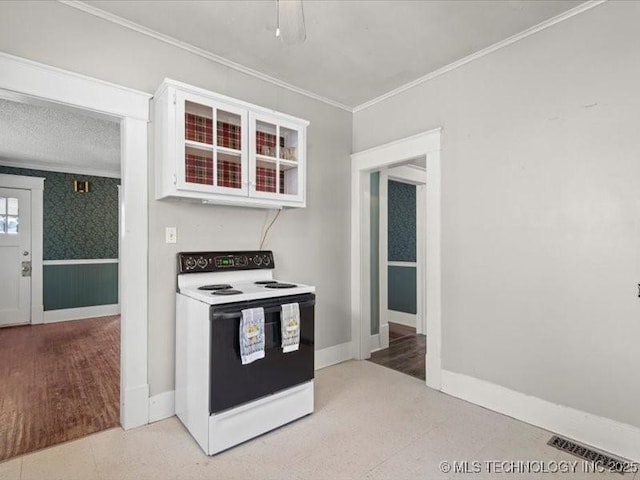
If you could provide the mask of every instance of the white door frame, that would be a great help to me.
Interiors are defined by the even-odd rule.
[[[439,128],[363,151],[351,155],[351,207],[352,211],[351,230],[351,299],[352,321],[352,352],[355,359],[369,359],[371,350],[370,303],[370,172],[383,169],[400,162],[426,157],[428,184],[426,191],[426,246],[425,250],[426,264],[424,298],[428,299],[426,303],[426,329],[427,343],[426,366],[426,384],[435,389],[441,390],[441,178],[440,145],[441,129]]]
[[[147,355],[148,295],[148,219],[147,174],[148,154],[147,125],[149,117],[149,102],[151,95],[89,77],[6,54],[0,52],[0,89],[9,92],[13,98],[23,96],[26,102],[44,101],[81,109],[121,121],[121,169],[122,197],[120,205],[120,234],[119,238],[121,271],[119,294],[121,306],[121,379],[120,420],[123,428],[128,429],[148,423],[149,396]]]
[[[32,177],[16,175],[0,174],[0,187],[12,188],[25,190],[29,190],[31,195],[31,263],[32,267],[31,278],[30,307],[30,320],[31,324],[39,324],[43,323],[43,214],[43,200],[44,178]]]
[[[380,294],[379,305],[380,315],[379,338],[379,349],[389,348],[389,341],[388,276],[388,267],[396,262],[388,262],[388,181],[391,180],[416,186],[416,260],[415,264],[416,274],[416,302],[415,327],[418,334],[426,333],[425,320],[425,301],[423,276],[425,267],[424,263],[425,257],[424,252],[426,232],[426,217],[425,213],[426,201],[426,172],[421,168],[406,166],[385,168],[380,171],[380,187],[379,191],[380,207],[380,229],[379,262],[380,269],[379,280],[379,290]]]

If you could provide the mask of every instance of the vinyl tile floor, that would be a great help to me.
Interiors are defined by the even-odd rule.
[[[498,474],[487,472],[484,461],[576,462],[575,458],[546,445],[551,433],[429,389],[420,380],[366,361],[349,361],[316,372],[316,408],[313,414],[213,457],[206,456],[175,417],[128,431],[116,428],[0,463],[0,476],[3,480],[58,479],[70,480],[115,479],[121,480],[208,479],[363,479],[479,479],[483,478],[528,479],[600,479],[633,480],[634,474],[622,476],[610,473],[584,475],[579,468],[577,474]],[[482,463],[481,472],[474,474],[441,471],[441,462],[465,461]]]

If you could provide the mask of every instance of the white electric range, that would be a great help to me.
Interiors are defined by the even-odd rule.
[[[273,277],[274,259],[271,251],[244,251],[240,252],[194,252],[178,254],[178,274],[176,304],[176,414],[205,452],[212,455],[313,412],[314,372],[314,321],[315,287],[296,283],[275,281]],[[265,357],[246,365],[242,364],[240,356],[239,327],[243,309],[263,307],[265,315]],[[298,303],[300,312],[300,345],[297,351],[284,353],[281,347],[280,315],[282,304]]]

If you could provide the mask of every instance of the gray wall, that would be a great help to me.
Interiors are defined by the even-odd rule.
[[[640,91],[640,2],[609,2],[364,110],[354,115],[354,152],[442,125],[442,208],[443,368],[479,378],[534,396],[640,427],[640,383],[636,381],[640,365],[640,305],[636,286],[640,278]]]
[[[320,349],[350,341],[349,263],[349,173],[352,132],[352,114],[245,75],[168,45],[55,2],[0,2],[0,50],[8,53],[148,92],[154,92],[165,76],[310,120],[308,135],[308,209],[285,210],[272,229],[264,248],[274,249],[278,277],[316,285],[318,298],[316,310],[316,347]],[[272,211],[201,205],[183,202],[154,200],[154,165],[151,157],[149,204],[149,289],[149,380],[152,395],[174,389],[174,327],[175,255],[178,251],[208,249],[252,249],[258,247],[261,231]],[[170,246],[164,243],[165,226],[177,226],[179,243]]]

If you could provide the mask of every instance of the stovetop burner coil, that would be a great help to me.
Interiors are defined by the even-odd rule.
[[[210,285],[205,285],[198,287],[199,290],[212,291],[224,290],[231,289],[233,285],[227,284],[212,284]]]
[[[243,292],[238,290],[232,289],[223,289],[221,290],[217,290],[212,293],[214,295],[233,295],[242,294]]]
[[[265,288],[282,289],[294,288],[298,286],[297,285],[288,283],[279,283],[275,282],[277,283],[273,283],[267,284],[266,283]]]

